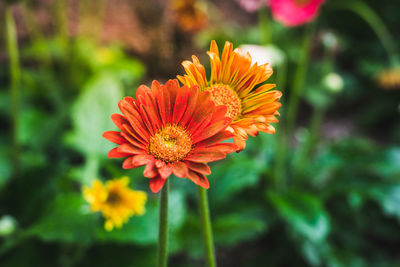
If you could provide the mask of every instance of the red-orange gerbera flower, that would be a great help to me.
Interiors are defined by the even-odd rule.
[[[267,133],[274,133],[276,129],[268,123],[279,122],[274,115],[279,115],[278,108],[282,105],[277,102],[280,98],[282,94],[276,90],[269,91],[276,86],[273,84],[259,85],[265,81],[274,73],[268,63],[260,66],[256,63],[252,66],[252,60],[249,53],[245,53],[237,47],[233,52],[233,47],[230,42],[226,42],[220,59],[218,48],[216,43],[212,40],[209,53],[211,64],[211,78],[207,80],[205,69],[196,56],[192,56],[193,62],[185,61],[181,64],[185,67],[186,75],[177,77],[181,82],[188,86],[199,85],[202,91],[209,91],[214,102],[218,105],[225,105],[228,109],[228,115],[232,120],[231,126],[234,131],[234,140],[240,150],[244,150],[248,136],[257,136],[259,131]]]
[[[185,178],[187,177],[196,184],[205,188],[209,188],[209,182],[205,176],[211,173],[210,169],[206,163],[222,159],[228,154],[238,149],[235,144],[220,142],[233,137],[232,133],[224,129],[232,122],[230,118],[226,116],[227,109],[224,105],[217,106],[211,101],[209,92],[200,92],[198,85],[190,88],[186,86],[180,87],[177,80],[170,80],[163,86],[156,81],[152,83],[151,89],[143,85],[138,88],[136,94],[136,100],[131,97],[126,97],[119,102],[119,108],[124,115],[114,114],[110,117],[121,132],[107,131],[103,135],[106,139],[119,145],[108,153],[109,158],[117,158],[128,157],[123,163],[124,170],[145,165],[144,176],[150,178],[150,188],[155,194],[162,188],[166,180],[172,173],[178,177]]]

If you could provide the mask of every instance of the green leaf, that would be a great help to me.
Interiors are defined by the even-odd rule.
[[[70,242],[85,244],[89,243],[93,240],[95,226],[98,224],[95,216],[84,210],[85,202],[80,194],[68,193],[70,194],[62,194],[56,197],[56,198],[50,205],[48,209],[37,223],[34,224],[28,231],[29,235],[34,235],[45,241],[58,241],[72,243]]]
[[[263,171],[264,163],[261,159],[255,160],[254,158],[244,157],[244,154],[232,154],[228,160],[215,164],[212,168],[212,173],[209,178],[212,188],[210,191],[210,196],[211,202],[215,202],[222,203],[229,200],[232,195],[247,188],[254,186],[258,183],[261,171]]]
[[[159,205],[159,194],[156,197],[149,200],[146,204],[146,211],[144,215],[140,216],[134,216],[130,218],[127,224],[124,224],[122,228],[116,229],[110,232],[105,231],[102,226],[100,230],[98,228],[97,236],[102,241],[117,241],[123,243],[135,243],[143,245],[154,244],[157,242],[158,238]],[[169,195],[169,228],[170,232],[177,231],[183,224],[185,220],[185,210],[184,195],[179,191],[171,191]]]
[[[117,129],[110,118],[110,115],[118,112],[118,103],[123,97],[123,92],[121,84],[112,75],[95,75],[85,86],[82,93],[77,100],[72,109],[72,118],[74,131],[68,140],[79,150],[86,154],[93,154],[105,157],[108,151],[113,148],[113,145],[102,137],[102,135],[105,131]]]
[[[218,217],[216,221],[213,224],[213,229],[216,243],[223,245],[233,245],[243,241],[250,240],[260,235],[267,229],[267,225],[266,221],[252,213],[252,211],[246,210],[248,211],[239,212],[234,214],[230,214]]]
[[[189,254],[192,258],[199,258],[203,256],[203,246],[202,242],[201,229],[198,215],[195,213],[189,213],[186,217],[183,227],[180,228],[179,231],[173,232],[170,239],[170,244],[169,249],[170,253],[184,252]]]
[[[146,211],[144,215],[140,216],[134,216],[129,219],[128,223],[124,224],[122,228],[114,230],[110,232],[105,231],[103,226],[97,229],[97,237],[100,241],[107,242],[111,241],[115,242],[126,243],[135,243],[143,245],[154,244],[157,242],[158,234],[158,201],[155,199],[147,202],[146,205]]]
[[[387,186],[377,187],[373,188],[370,193],[373,199],[375,199],[381,206],[383,210],[387,215],[396,217],[399,221],[400,223],[400,185],[385,185]]]
[[[283,194],[278,194],[275,192],[269,191],[267,195],[271,203],[286,222],[293,230],[307,238],[311,241],[315,242],[324,241],[330,230],[330,223],[329,218],[323,207],[321,200],[307,193],[293,190]]]
[[[384,152],[382,156],[380,161],[374,164],[374,168],[376,172],[389,178],[400,177],[400,147],[393,147]]]

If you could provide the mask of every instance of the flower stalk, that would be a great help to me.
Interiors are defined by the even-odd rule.
[[[396,44],[393,38],[388,29],[382,20],[376,12],[370,7],[365,3],[361,1],[343,1],[338,3],[336,7],[338,9],[345,9],[353,12],[358,15],[367,22],[376,34],[383,46],[386,51],[389,58],[390,63],[395,66],[400,65],[400,60],[399,55]]]
[[[213,240],[213,236],[211,223],[210,216],[208,200],[207,193],[205,189],[201,187],[198,187],[199,210],[201,221],[203,236],[204,248],[206,256],[206,263],[208,267],[216,267],[216,261],[214,245]]]
[[[166,267],[168,260],[168,203],[169,183],[169,179],[167,179],[161,192],[160,204],[159,223],[158,249],[157,251],[158,267]]]
[[[278,147],[275,159],[274,170],[274,181],[275,185],[278,190],[283,190],[287,185],[287,177],[285,174],[285,164],[287,155],[285,149],[287,142],[287,137],[288,133],[285,130],[284,124],[280,124],[277,129],[276,138],[278,143]],[[283,93],[286,87],[287,75],[287,60],[285,59],[282,63],[277,69],[277,84]]]
[[[19,148],[18,137],[19,119],[20,97],[19,82],[20,84],[20,70],[17,35],[15,23],[14,18],[12,12],[12,8],[10,5],[6,5],[5,17],[6,21],[7,48],[10,62],[10,74],[11,78],[10,85],[11,103],[12,125],[12,161],[14,178],[19,176],[20,163],[19,160]]]
[[[316,24],[317,23],[313,22],[308,25],[304,34],[303,42],[301,47],[300,56],[294,79],[294,82],[290,96],[287,109],[287,118],[286,131],[288,135],[288,138],[290,138],[290,133],[292,133],[294,129],[294,125],[298,108],[300,98],[301,94],[304,84],[307,73],[311,43],[312,38],[315,31]]]
[[[260,39],[261,44],[269,44],[271,41],[271,31],[269,14],[266,8],[260,8],[258,12],[259,21]]]

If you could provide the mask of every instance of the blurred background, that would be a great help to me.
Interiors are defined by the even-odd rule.
[[[400,266],[400,72],[398,54],[400,35],[400,3],[392,0],[370,0],[326,1],[320,6],[318,14],[308,23],[292,27],[275,20],[268,1],[246,0],[97,0],[25,0],[27,1],[0,1],[0,266],[155,266],[158,229],[158,195],[150,192],[147,179],[142,176],[143,169],[123,170],[119,159],[107,159],[106,154],[114,146],[100,136],[104,131],[115,129],[109,115],[118,111],[117,103],[125,95],[134,95],[138,85],[157,79],[163,82],[183,72],[182,61],[195,54],[209,71],[207,52],[211,40],[215,39],[221,48],[226,40],[249,51],[257,63],[271,62],[275,72],[268,82],[275,82],[283,94],[280,122],[275,135],[261,134],[256,138],[249,138],[246,150],[211,165],[209,197],[218,266]],[[204,266],[203,249],[197,211],[196,187],[189,181],[171,177],[170,210],[170,266]],[[106,181],[125,175],[131,177],[131,187],[148,192],[146,214],[131,218],[122,229],[106,233],[100,213],[91,213],[80,189],[96,178]]]

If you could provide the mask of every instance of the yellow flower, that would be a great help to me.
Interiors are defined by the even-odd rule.
[[[396,68],[391,68],[383,70],[379,75],[378,78],[378,82],[380,86],[384,89],[390,90],[391,89],[399,89],[400,87],[400,67],[394,67]]]
[[[221,58],[216,42],[212,40],[209,53],[211,65],[211,74],[208,79],[205,69],[196,56],[192,56],[193,61],[184,61],[182,64],[186,73],[184,76],[178,76],[178,79],[185,85],[189,86],[198,85],[202,91],[209,91],[212,99],[217,105],[225,105],[227,108],[227,116],[231,118],[232,122],[230,126],[234,134],[233,140],[238,147],[238,152],[244,149],[249,135],[255,137],[259,132],[263,132],[273,134],[275,131],[274,127],[269,124],[278,122],[275,116],[279,115],[278,110],[282,104],[278,102],[282,94],[280,91],[274,90],[275,84],[262,84],[272,75],[273,71],[269,64],[258,65],[257,63],[252,64],[252,59],[249,53],[245,53],[239,48],[233,49],[232,43],[226,41]]]
[[[144,206],[147,199],[146,193],[142,191],[137,191],[133,190],[128,187],[129,181],[129,177],[125,176],[119,179],[115,179],[108,181],[104,184],[97,179],[92,182],[92,187],[84,186],[83,189],[83,194],[85,199],[91,206],[91,211],[96,212],[101,211],[103,216],[106,220],[104,226],[107,231],[111,231],[114,227],[121,228],[123,224],[127,222],[131,216],[138,215],[142,215],[146,212]]]

